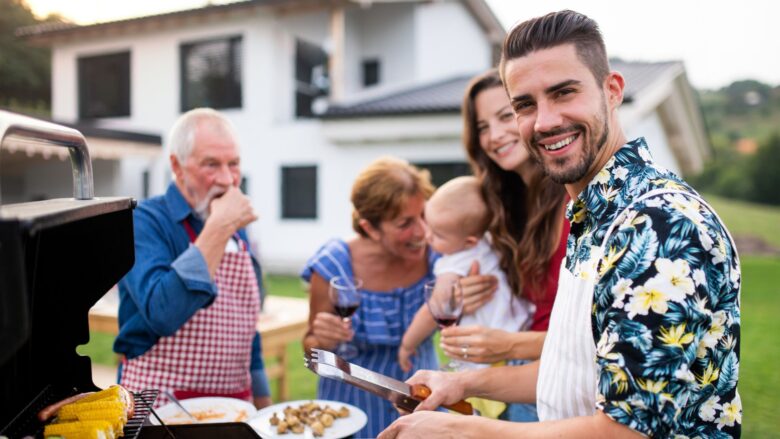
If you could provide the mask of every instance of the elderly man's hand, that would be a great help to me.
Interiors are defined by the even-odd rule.
[[[232,234],[249,224],[258,219],[258,217],[251,206],[250,199],[240,191],[237,187],[231,186],[223,195],[218,198],[213,199],[210,205],[209,221],[213,221],[217,224],[228,229]]]
[[[464,417],[463,416],[437,412],[426,411],[424,412],[417,412],[401,417],[394,422],[378,436],[378,439],[425,439],[438,438],[461,437],[457,421]]]

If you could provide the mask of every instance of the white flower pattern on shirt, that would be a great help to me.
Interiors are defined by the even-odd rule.
[[[635,203],[605,244],[603,256],[598,250],[609,226],[634,199],[655,189],[673,189],[695,194],[694,190],[673,173],[654,164],[644,139],[639,138],[621,148],[576,199],[570,203],[567,215],[572,224],[567,251],[567,269],[583,279],[598,269],[592,309],[592,327],[599,371],[596,406],[613,419],[651,437],[699,437],[728,438],[740,436],[742,409],[738,393],[740,311],[739,306],[740,273],[738,260],[724,227],[711,211],[694,198],[680,194],[661,194]]]

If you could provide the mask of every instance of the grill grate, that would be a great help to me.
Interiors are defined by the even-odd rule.
[[[135,409],[133,417],[129,419],[124,428],[124,439],[136,439],[144,423],[152,411],[154,403],[160,391],[153,389],[148,389],[140,392],[134,393],[135,403]]]
[[[0,431],[1,435],[14,439],[32,436],[39,438],[43,437],[44,424],[37,420],[37,413],[47,406],[73,394],[78,393],[75,389],[65,392],[52,386],[47,386],[7,427]],[[158,390],[149,389],[134,394],[135,400],[135,413],[125,426],[123,439],[136,439],[143,425],[150,414],[159,392]]]

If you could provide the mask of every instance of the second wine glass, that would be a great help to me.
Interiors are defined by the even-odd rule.
[[[360,279],[346,276],[335,276],[330,280],[329,289],[329,295],[337,314],[341,317],[343,322],[349,322],[352,316],[360,306],[362,282]],[[336,354],[346,359],[354,358],[358,352],[356,347],[352,344],[348,342],[341,342],[337,349]]]
[[[425,284],[424,289],[424,294],[427,305],[430,312],[440,329],[455,325],[459,322],[463,311],[463,292],[460,284],[458,280],[446,281],[438,281],[434,280]],[[441,370],[456,371],[461,368],[461,364],[456,360],[451,359],[450,362]]]

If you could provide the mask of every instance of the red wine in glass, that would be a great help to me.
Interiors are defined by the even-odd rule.
[[[428,282],[424,286],[424,294],[427,305],[432,316],[441,329],[455,325],[459,322],[463,308],[463,293],[458,279],[441,279]],[[461,368],[459,362],[452,360],[441,370],[456,371]]]
[[[340,316],[344,322],[349,322],[351,317],[359,307],[361,296],[362,280],[347,276],[336,276],[330,279],[329,288],[329,296],[336,312]],[[358,353],[357,348],[353,345],[346,342],[341,342],[336,350],[336,354],[346,359],[354,358]]]
[[[352,304],[347,304],[343,305],[339,304],[334,305],[336,311],[338,315],[345,319],[350,318],[355,312],[359,308],[359,303]]]
[[[458,321],[460,317],[454,316],[434,316],[434,319],[441,329],[451,326],[455,325]]]

